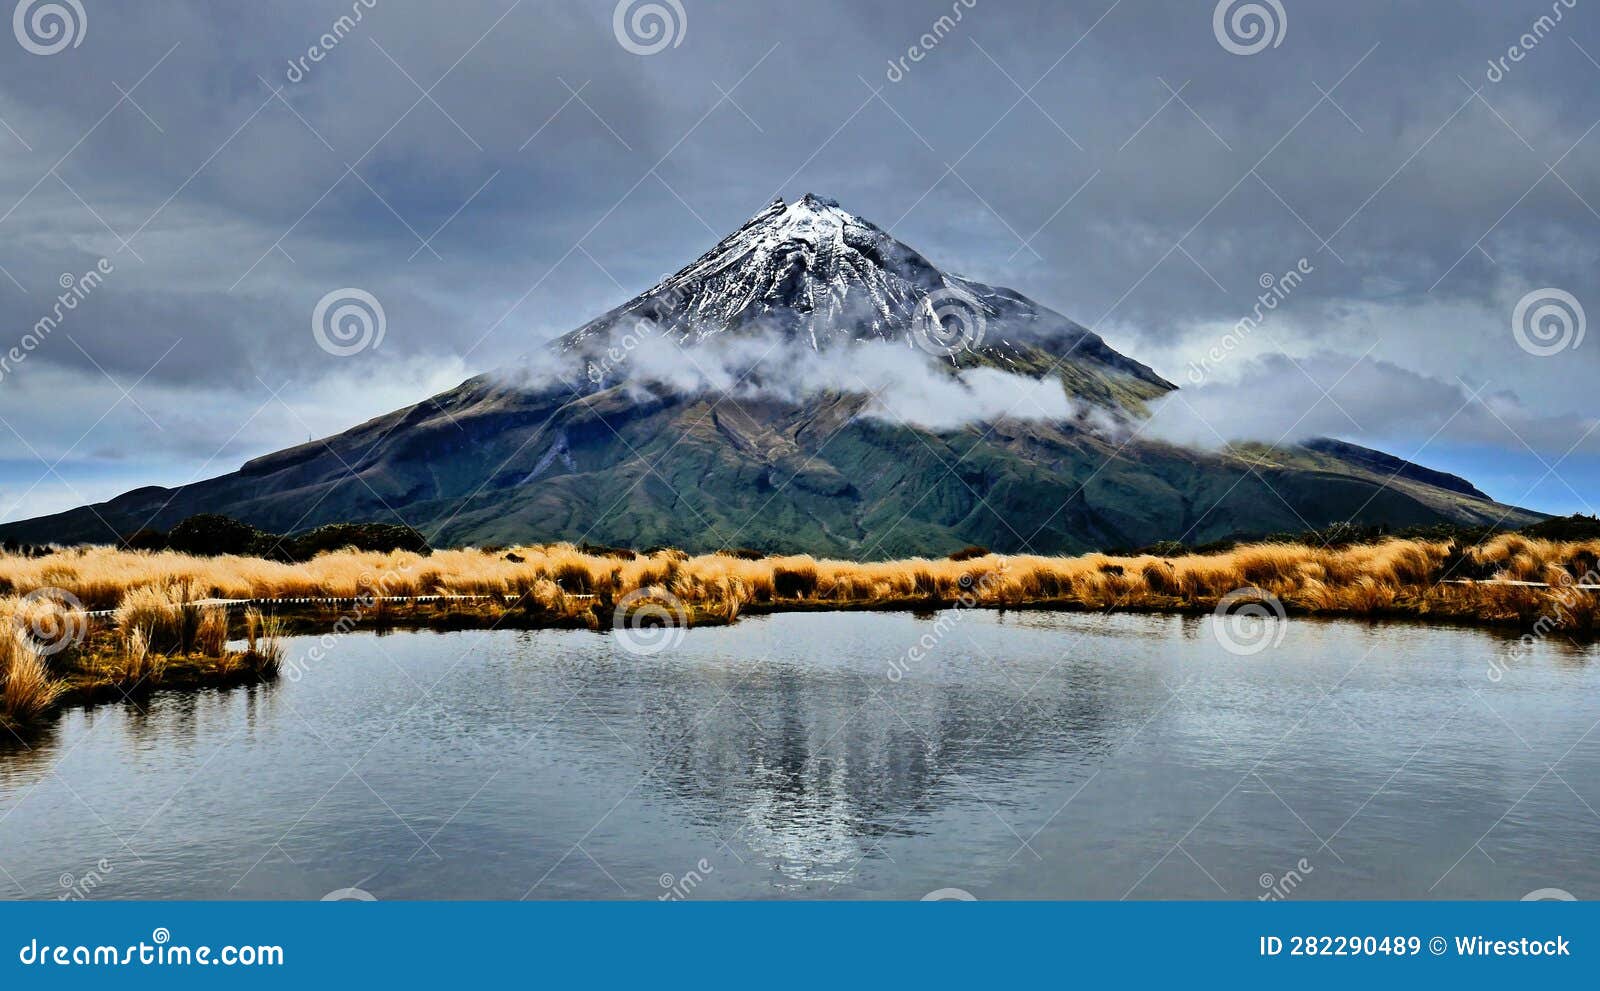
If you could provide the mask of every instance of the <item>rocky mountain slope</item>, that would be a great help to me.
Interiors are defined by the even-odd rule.
[[[1395,524],[1533,522],[1538,515],[1495,504],[1463,480],[1353,445],[1330,441],[1280,451],[1254,447],[1204,453],[1138,438],[1147,407],[1175,387],[1080,325],[1016,292],[945,274],[919,254],[832,202],[809,195],[792,203],[774,202],[680,273],[560,339],[525,367],[474,377],[455,389],[339,434],[255,459],[233,473],[177,489],[143,488],[98,505],[0,527],[0,537],[33,542],[111,542],[144,527],[164,529],[197,512],[223,513],[278,533],[334,522],[373,521],[413,525],[438,545],[563,540],[641,547],[668,544],[695,550],[742,547],[869,558],[943,554],[973,543],[1007,551],[1066,552],[1308,529],[1342,521]],[[877,395],[825,377],[794,385],[808,354],[849,366],[856,354],[891,357],[917,391],[983,380],[1012,390],[1057,381],[1067,402],[1056,416],[1019,408],[952,426],[933,426],[896,416]],[[683,387],[681,372],[710,364],[721,387]]]

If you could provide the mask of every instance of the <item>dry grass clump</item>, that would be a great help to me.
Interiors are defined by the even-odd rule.
[[[286,650],[283,643],[284,629],[281,619],[275,615],[265,614],[256,609],[249,609],[245,615],[245,638],[247,647],[242,660],[261,676],[268,678],[276,677],[281,669]]]
[[[64,689],[59,681],[51,677],[46,659],[25,630],[8,623],[0,626],[0,723],[13,727],[25,725],[34,721],[50,709]]]
[[[167,666],[167,657],[152,647],[152,636],[149,629],[135,625],[123,627],[118,633],[118,648],[98,656],[93,663],[94,672],[109,683],[125,688],[132,688],[159,683]]]
[[[196,558],[170,552],[131,552],[100,548],[64,551],[38,558],[0,555],[0,588],[19,596],[37,588],[61,588],[93,608],[116,608],[118,629],[142,628],[157,652],[214,654],[224,620],[193,604],[201,598],[272,599],[373,596],[373,612],[388,615],[389,598],[439,594],[502,597],[544,621],[604,622],[597,614],[638,589],[659,589],[711,615],[736,615],[744,608],[888,605],[957,601],[974,606],[1066,602],[1088,607],[1205,608],[1240,587],[1260,587],[1300,610],[1367,615],[1392,610],[1464,614],[1483,609],[1485,618],[1514,619],[1540,607],[1538,595],[1438,583],[1443,578],[1549,581],[1593,572],[1600,560],[1600,542],[1555,542],[1509,533],[1475,546],[1397,539],[1337,548],[1272,543],[1241,546],[1224,554],[1120,557],[1094,554],[1071,558],[970,553],[951,558],[859,563],[793,555],[759,558],[744,554],[687,555],[671,549],[632,555],[556,544],[499,550],[449,549],[430,554],[338,551],[297,564],[238,557]],[[498,604],[460,608],[491,615]]]
[[[1600,541],[1550,541],[1509,533],[1474,545],[1397,538],[1338,548],[1262,543],[1217,554],[1053,557],[966,552],[951,558],[859,563],[797,555],[762,557],[749,553],[689,555],[671,549],[635,554],[561,544],[490,550],[462,549],[431,553],[337,551],[295,565],[243,557],[198,558],[175,554],[78,548],[35,557],[0,555],[0,721],[21,724],[54,706],[67,679],[74,692],[95,684],[132,690],[168,679],[197,684],[276,675],[285,661],[284,624],[271,606],[233,614],[205,599],[359,599],[365,623],[379,630],[426,607],[466,626],[497,623],[513,615],[528,625],[610,626],[625,601],[658,603],[687,614],[692,623],[731,622],[747,609],[967,606],[1057,606],[1082,608],[1209,609],[1236,590],[1254,586],[1279,598],[1290,610],[1331,615],[1412,615],[1589,632],[1600,627],[1600,594],[1571,588],[1574,583],[1600,583]],[[490,597],[417,607],[393,600],[421,595]],[[69,607],[73,596],[90,609],[115,610],[112,621],[92,620]],[[1551,587],[1452,583],[1453,579],[1545,582]],[[242,624],[245,650],[229,652],[228,640]],[[55,640],[55,630],[88,634]]]

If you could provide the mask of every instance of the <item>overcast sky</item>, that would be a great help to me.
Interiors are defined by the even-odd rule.
[[[1269,19],[1215,22],[1211,0],[915,0],[658,4],[669,25],[626,3],[619,38],[614,0],[276,0],[271,2],[89,0],[55,5],[72,23],[30,18],[47,3],[27,0],[0,53],[0,296],[6,350],[56,307],[64,276],[82,277],[104,261],[109,273],[24,360],[0,371],[0,519],[19,519],[148,484],[177,485],[418,400],[526,353],[676,271],[773,198],[819,192],[889,231],[947,270],[1015,289],[1074,318],[1184,387],[1195,414],[1228,436],[1329,433],[1466,475],[1500,499],[1547,510],[1592,512],[1600,465],[1595,399],[1600,339],[1575,345],[1553,323],[1515,334],[1519,300],[1559,289],[1599,318],[1600,11],[1551,1],[1285,0],[1254,5]],[[311,331],[318,301],[344,287],[371,292],[387,318],[381,344],[332,356]],[[1304,281],[1200,378],[1190,369],[1254,308],[1264,280],[1300,266]],[[362,18],[316,61],[301,58],[354,9]],[[1534,46],[1490,69],[1531,31]]]

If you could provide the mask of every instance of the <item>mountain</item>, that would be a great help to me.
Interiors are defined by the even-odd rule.
[[[1151,404],[1176,388],[1086,328],[1018,293],[954,276],[832,201],[809,195],[790,204],[777,200],[679,273],[562,338],[524,366],[478,376],[443,394],[338,434],[249,461],[237,472],[175,489],[143,488],[91,507],[0,526],[0,537],[29,542],[111,542],[146,527],[165,529],[197,512],[223,513],[280,534],[338,521],[399,522],[418,528],[438,545],[568,540],[638,547],[666,544],[693,550],[740,547],[870,558],[943,554],[974,543],[1000,550],[1053,553],[1303,530],[1342,521],[1405,526],[1445,522],[1527,524],[1539,515],[1494,503],[1464,480],[1335,440],[1276,450],[1253,444],[1208,453],[1139,437]],[[887,361],[901,397],[958,420],[941,426],[899,418],[881,393],[855,375]],[[961,423],[959,406],[981,386],[1006,397],[1004,405]],[[1034,390],[1054,412],[1043,416],[1022,401]]]

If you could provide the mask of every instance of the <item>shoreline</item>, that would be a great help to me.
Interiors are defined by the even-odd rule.
[[[1010,602],[966,603],[959,599],[902,599],[859,603],[795,600],[774,602],[745,609],[732,619],[714,615],[693,616],[684,629],[734,627],[742,616],[770,616],[786,614],[869,613],[931,614],[949,610],[1040,612],[1075,614],[1174,616],[1199,620],[1216,614],[1216,606],[1174,600],[1167,603],[1131,603],[1107,609],[1074,599],[1044,599]],[[218,658],[196,656],[169,658],[163,675],[131,686],[81,675],[71,678],[50,709],[30,724],[6,727],[26,740],[36,731],[69,711],[138,701],[163,691],[205,692],[273,684],[279,675],[265,676],[245,668],[219,673],[215,669]],[[394,632],[433,632],[582,630],[602,634],[622,627],[599,626],[576,619],[531,618],[510,608],[501,613],[448,611],[390,615],[381,623],[363,623],[347,629],[337,629],[343,613],[308,604],[279,612],[283,637],[310,637],[364,633],[380,636]],[[1403,625],[1409,627],[1466,629],[1502,633],[1508,638],[1525,628],[1514,621],[1486,619],[1463,613],[1420,612],[1406,607],[1361,613],[1312,610],[1286,606],[1285,613],[1288,618],[1326,622]],[[290,657],[284,666],[293,670],[297,659]],[[1592,632],[1580,640],[1593,643],[1597,638]],[[0,748],[17,743],[0,738]]]
[[[334,637],[359,630],[609,629],[728,626],[744,615],[820,612],[933,612],[950,609],[1125,613],[1202,617],[1208,613],[1424,624],[1522,633],[1495,662],[1512,661],[1538,638],[1592,642],[1600,628],[1600,541],[1550,541],[1505,534],[1477,546],[1397,538],[1339,548],[1258,543],[1211,555],[1049,558],[984,553],[952,559],[862,563],[787,557],[582,550],[565,545],[426,553],[334,551],[297,565],[234,557],[208,558],[91,548],[34,556],[0,556],[0,725],[17,734],[66,710],[135,698],[159,690],[205,690],[273,680],[285,662],[284,636]]]

